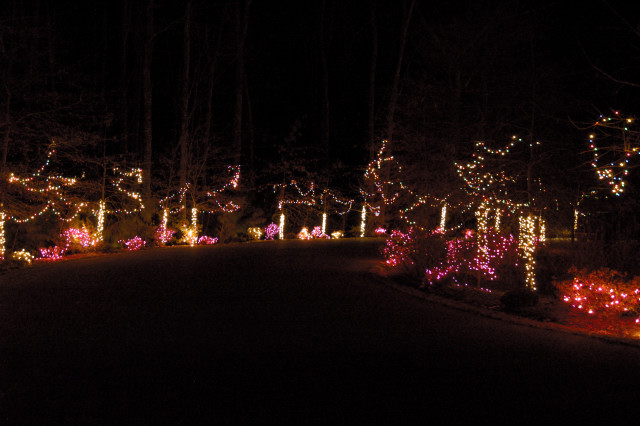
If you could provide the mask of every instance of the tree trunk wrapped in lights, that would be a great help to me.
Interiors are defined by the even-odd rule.
[[[536,217],[530,213],[529,215],[520,217],[519,222],[519,245],[522,258],[524,262],[525,274],[525,281],[527,286],[532,290],[536,290],[535,262],[536,234]]]
[[[4,228],[5,218],[5,214],[1,209],[2,206],[0,204],[0,260],[4,260],[5,250],[5,233]]]

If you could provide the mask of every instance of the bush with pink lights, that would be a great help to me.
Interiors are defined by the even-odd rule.
[[[461,281],[472,281],[464,284],[479,286],[481,281],[490,281],[506,283],[516,287],[520,282],[518,268],[518,242],[512,235],[504,236],[491,231],[486,236],[486,247],[479,256],[478,239],[472,231],[468,231],[462,236],[446,240],[446,235],[438,231],[424,232],[416,231],[412,228],[406,233],[394,229],[388,237],[383,252],[386,265],[393,269],[408,273],[422,280],[427,285],[452,281],[457,284]]]
[[[572,267],[569,272],[574,278],[565,280],[556,283],[561,299],[578,312],[605,317],[634,316],[636,323],[640,323],[640,276],[635,276],[629,280],[619,271],[603,268],[593,271]]]

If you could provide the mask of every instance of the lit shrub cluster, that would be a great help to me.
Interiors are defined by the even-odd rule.
[[[327,239],[331,238],[331,237],[323,233],[320,226],[315,226],[311,232],[309,232],[307,227],[303,227],[296,237],[299,239],[308,240],[313,239],[317,239],[322,238]]]
[[[85,228],[70,227],[60,234],[59,244],[51,247],[39,249],[40,255],[39,260],[46,260],[53,261],[62,259],[64,255],[70,252],[77,251],[83,252],[100,244],[100,240],[93,235],[90,231]]]
[[[127,250],[131,251],[135,251],[140,249],[144,247],[146,243],[143,239],[138,236],[136,236],[128,240],[122,240],[121,242],[126,246]]]
[[[423,274],[422,277],[427,284],[434,284],[448,278],[456,280],[456,276],[465,275],[492,281],[499,279],[507,281],[515,276],[518,265],[518,242],[512,235],[504,236],[491,231],[486,233],[482,252],[478,247],[478,239],[472,231],[467,231],[462,237],[446,240],[444,234],[438,231],[426,232],[418,232],[412,228],[406,233],[394,229],[387,238],[383,253],[386,265],[393,268],[401,268],[407,270],[416,270],[416,274]]]
[[[212,237],[204,235],[200,237],[199,237],[197,241],[198,246],[199,245],[212,245],[217,243],[218,242],[218,238],[216,237]]]
[[[387,238],[382,252],[387,266],[400,269],[417,277],[422,279],[425,269],[437,265],[444,259],[446,253],[444,236],[438,232],[427,232],[419,231],[414,228],[410,228],[407,233],[397,230],[393,230]]]
[[[279,226],[274,223],[270,223],[264,230],[265,238],[267,240],[273,240],[280,230]]]
[[[426,282],[430,284],[440,281],[449,276],[453,276],[457,274],[472,274],[491,281],[501,278],[505,280],[509,268],[518,268],[518,243],[513,235],[504,236],[490,231],[485,235],[483,251],[478,249],[478,242],[472,232],[467,232],[464,237],[447,241],[447,251],[446,260],[437,266],[426,270]]]
[[[253,240],[260,240],[263,234],[263,230],[261,228],[257,227],[249,227],[247,231],[249,238]]]
[[[625,280],[624,274],[607,268],[603,268],[590,272],[585,269],[579,269],[572,267],[569,272],[574,278],[558,282],[556,286],[563,301],[569,304],[575,309],[588,314],[604,316],[636,315],[636,323],[640,323],[640,277],[636,276],[629,280]]]

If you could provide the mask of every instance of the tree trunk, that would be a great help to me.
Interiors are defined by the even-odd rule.
[[[151,181],[153,140],[152,129],[152,90],[151,71],[152,59],[153,37],[153,0],[148,0],[146,7],[146,17],[143,71],[143,93],[144,115],[144,124],[143,128],[144,136],[143,184],[143,198],[147,219],[150,219],[152,203],[151,202]]]
[[[255,181],[255,159],[254,138],[253,115],[251,100],[249,94],[248,85],[246,81],[246,73],[245,76],[245,81],[244,85],[246,102],[247,119],[248,139],[249,148],[248,157],[248,166],[247,175],[249,179],[248,183],[250,188],[252,188]]]
[[[131,8],[129,0],[123,0],[123,9],[121,35],[121,75],[121,123],[122,145],[122,149],[125,154],[129,152],[128,139],[129,134],[128,109],[128,86],[127,69],[128,39],[130,28],[131,12]]]
[[[235,75],[236,79],[235,96],[235,102],[233,120],[233,143],[232,147],[234,159],[236,164],[241,164],[242,160],[242,126],[244,85],[245,63],[244,52],[248,25],[249,11],[251,0],[237,0],[236,5],[236,64]]]
[[[387,118],[387,123],[386,136],[387,140],[391,140],[393,133],[395,124],[394,120],[397,101],[399,93],[400,76],[401,72],[408,30],[411,18],[415,0],[411,0],[407,8],[407,1],[403,2],[404,12],[398,57],[391,90]]]
[[[191,10],[191,2],[189,1],[186,5],[184,32],[183,57],[183,65],[182,88],[181,99],[182,103],[181,108],[181,117],[179,143],[180,152],[179,175],[179,182],[180,188],[184,188],[187,182],[187,171],[189,156],[189,116],[190,92],[189,88],[190,80],[190,32]]]
[[[321,7],[320,38],[320,51],[322,82],[322,97],[321,114],[322,118],[321,127],[321,146],[324,152],[325,159],[328,163],[329,155],[330,117],[329,83],[328,66],[328,37],[326,29],[326,14],[326,0],[323,0]]]
[[[7,163],[9,144],[11,137],[12,123],[11,110],[11,93],[8,84],[5,89],[6,96],[5,100],[6,106],[5,104],[4,132],[2,145],[2,149],[0,161],[0,179],[4,179],[4,175]]]
[[[375,157],[375,149],[376,145],[375,134],[375,87],[378,51],[378,35],[376,19],[376,1],[372,1],[371,14],[371,26],[372,48],[369,82],[369,115],[368,119],[369,141],[369,149],[370,153],[369,162],[373,161]]]

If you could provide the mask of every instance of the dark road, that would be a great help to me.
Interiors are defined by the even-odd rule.
[[[635,420],[640,381],[640,349],[579,336],[512,324],[415,298],[393,289],[371,271],[375,268],[380,242],[370,240],[268,242],[200,247],[179,247],[77,259],[10,271],[0,276],[0,424],[255,424],[279,422],[310,424],[404,423],[403,419],[447,419],[445,425],[465,420],[504,420],[517,424],[525,420],[600,418]]]

